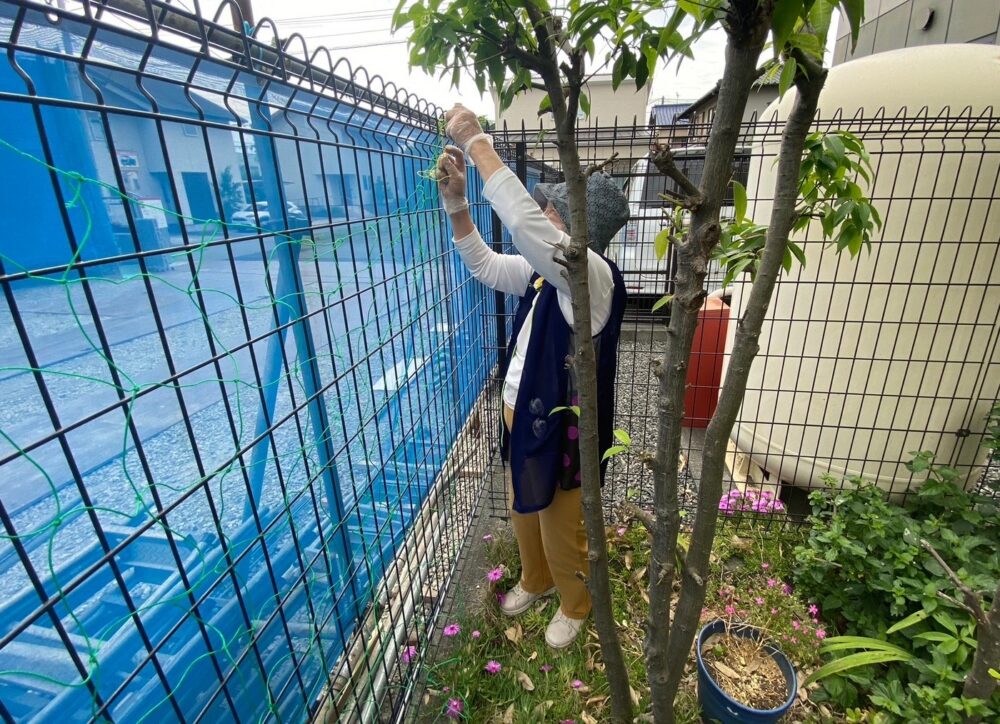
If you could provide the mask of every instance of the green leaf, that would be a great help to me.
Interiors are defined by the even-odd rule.
[[[667,304],[672,300],[673,296],[672,294],[668,294],[663,296],[652,305],[651,311],[655,312],[656,311]]]
[[[896,661],[910,661],[913,657],[909,654],[902,655],[893,651],[866,651],[842,657],[828,663],[812,673],[805,681],[803,685],[807,685],[825,678],[854,668]]]
[[[654,248],[657,260],[662,260],[669,246],[670,240],[670,228],[664,228],[658,233],[654,239]]]
[[[702,18],[703,8],[703,3],[697,0],[677,0],[677,7],[695,18],[699,20]]]
[[[745,187],[739,182],[734,180],[733,183],[734,190],[735,222],[740,223],[746,218],[747,204],[747,192]]]
[[[784,61],[779,79],[778,90],[779,94],[779,98],[784,96],[784,95],[794,82],[797,65],[794,58],[789,58]]]
[[[933,614],[933,619],[953,635],[958,636],[958,629],[950,614],[945,610],[939,610]]]
[[[806,265],[806,258],[803,249],[795,243],[789,240],[788,244],[788,248],[795,257],[804,268]]]
[[[814,2],[808,10],[807,17],[809,23],[815,32],[821,44],[825,46],[832,20],[833,7],[833,3],[828,0],[819,0],[818,2]]]
[[[905,629],[928,618],[929,612],[925,610],[920,610],[901,620],[889,628],[886,632],[886,634],[891,634]]]
[[[931,631],[918,634],[912,637],[915,639],[930,641],[940,643],[954,640],[953,636],[939,631]]]
[[[580,414],[580,410],[579,406],[557,406],[551,410],[549,414],[550,416],[558,412],[568,411],[573,413],[579,418]]]
[[[906,656],[911,655],[904,649],[881,639],[859,636],[839,636],[828,638],[822,643],[821,650],[825,653],[841,650],[861,649],[893,652]]]
[[[851,32],[851,50],[853,51],[856,47],[861,24],[863,23],[865,13],[864,4],[864,0],[840,0],[839,4],[848,22]]]
[[[552,105],[551,97],[547,93],[542,99],[539,105],[537,115],[540,116],[547,112],[551,111]]]
[[[591,112],[591,106],[589,98],[587,94],[581,91],[579,98],[579,104],[585,115],[585,116],[589,117]]]
[[[631,440],[630,436],[626,430],[620,429],[615,429],[613,432],[614,436],[625,445],[631,445]]]
[[[988,671],[990,676],[995,679],[1000,680],[1000,672],[993,668],[990,668]]]
[[[627,449],[625,445],[620,445],[616,446],[613,446],[607,449],[604,453],[602,457],[602,462],[621,453],[622,452]]]
[[[781,53],[799,18],[804,12],[803,0],[776,0],[772,20],[773,41],[776,55]]]

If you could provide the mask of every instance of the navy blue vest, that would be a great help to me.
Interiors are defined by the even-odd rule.
[[[514,511],[529,514],[548,507],[554,497],[557,485],[567,490],[580,486],[578,430],[575,414],[568,410],[550,414],[555,407],[577,405],[575,371],[567,366],[566,358],[573,353],[573,333],[558,304],[556,288],[546,282],[538,292],[534,286],[535,274],[517,309],[507,353],[510,361],[518,335],[537,295],[529,341],[516,402],[513,429],[508,433],[501,422],[501,455],[510,465],[514,491]],[[613,262],[607,260],[612,272],[614,288],[611,312],[608,322],[594,340],[597,363],[598,415],[598,438],[601,452],[613,445],[614,388],[619,338],[625,308],[626,292],[621,274]],[[601,464],[602,486],[607,465],[606,461]]]

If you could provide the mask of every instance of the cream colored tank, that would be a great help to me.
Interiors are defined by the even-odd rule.
[[[820,118],[842,117],[835,126],[862,136],[877,172],[871,193],[885,223],[871,250],[854,260],[825,247],[817,223],[795,237],[807,253],[807,266],[782,275],[770,306],[733,439],[764,470],[798,486],[821,486],[820,475],[827,471],[839,478],[860,475],[895,493],[905,491],[912,477],[903,464],[914,450],[936,450],[938,461],[958,468],[964,482],[977,480],[986,454],[980,443],[986,416],[1000,391],[1000,48],[983,45],[943,45],[904,49],[863,58],[831,69],[820,103]],[[750,195],[763,198],[752,212],[756,221],[766,223],[771,211],[778,134],[755,148],[748,186]],[[793,94],[771,106],[763,117],[787,118]],[[734,290],[733,313],[738,314],[749,288],[738,284]],[[736,324],[730,324],[727,348],[731,351]]]

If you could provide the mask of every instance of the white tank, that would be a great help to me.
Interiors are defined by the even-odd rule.
[[[896,494],[906,490],[912,479],[904,464],[911,451],[935,450],[938,462],[958,468],[962,482],[975,483],[986,456],[981,444],[987,413],[1000,395],[1000,86],[1000,48],[984,45],[938,45],[881,53],[832,68],[820,101],[820,119],[841,118],[834,126],[860,135],[872,156],[876,177],[870,193],[885,223],[871,250],[854,259],[824,246],[818,223],[793,237],[806,251],[807,265],[781,275],[766,320],[733,440],[762,468],[787,483],[810,487],[821,485],[820,475],[828,471],[838,478],[861,476]],[[767,109],[764,119],[776,112],[779,123],[754,152],[747,190],[758,198],[752,217],[766,224],[771,210],[780,125],[791,108],[793,92]],[[734,316],[749,293],[745,282],[734,287]],[[730,324],[727,350],[731,350],[736,324]]]

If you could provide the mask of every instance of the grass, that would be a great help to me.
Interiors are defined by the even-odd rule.
[[[467,604],[465,613],[458,621],[442,621],[442,626],[455,623],[461,628],[457,635],[443,638],[425,672],[428,687],[421,705],[420,721],[448,721],[447,706],[461,707],[461,720],[480,722],[523,723],[572,721],[586,724],[608,720],[610,710],[607,685],[596,632],[591,621],[574,644],[559,653],[552,650],[544,642],[544,631],[557,608],[557,598],[544,599],[516,619],[507,618],[500,612],[496,593],[510,588],[518,580],[519,566],[516,545],[508,526],[495,530],[490,541],[484,542],[489,568],[502,567],[503,577],[495,583],[487,582],[485,569],[481,594]],[[780,583],[790,579],[791,550],[801,535],[796,529],[765,528],[762,524],[746,521],[737,536],[728,525],[721,528],[712,554],[712,572],[703,620],[726,617],[760,626],[778,640],[800,670],[814,667],[818,662],[818,640],[814,634],[822,625],[808,619],[806,604]],[[642,647],[647,610],[649,543],[647,532],[638,524],[608,528],[613,607],[629,672],[637,712],[648,712],[649,696]],[[677,701],[677,721],[683,724],[701,721],[696,689],[696,670],[691,656]],[[796,721],[812,720],[804,705],[798,705]],[[490,674],[485,667],[489,661],[500,665],[498,672]]]

